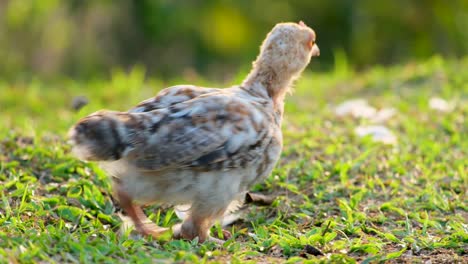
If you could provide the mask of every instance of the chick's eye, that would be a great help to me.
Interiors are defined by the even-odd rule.
[[[313,45],[314,45],[314,41],[312,39],[308,41],[307,44],[308,48],[311,49],[312,49]]]

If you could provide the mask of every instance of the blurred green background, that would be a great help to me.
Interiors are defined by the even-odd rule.
[[[77,0],[0,0],[0,78],[9,80],[34,76],[45,78],[63,76],[84,79],[109,75],[112,68],[118,67],[125,70],[137,65],[143,66],[148,74],[161,78],[186,77],[200,74],[217,81],[229,80],[240,71],[246,71],[257,54],[259,45],[269,30],[278,22],[302,20],[316,30],[322,56],[311,66],[316,70],[326,70],[334,67],[334,61],[344,59],[357,69],[363,69],[376,64],[390,64],[427,58],[437,54],[447,57],[460,57],[468,52],[468,0],[388,0],[384,1],[366,0],[300,0],[292,1],[248,0],[231,1],[197,0],[182,1],[158,0],[97,0],[93,1]]]

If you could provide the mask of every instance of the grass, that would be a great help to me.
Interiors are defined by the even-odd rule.
[[[127,74],[115,70],[111,79],[82,82],[64,80],[50,84],[36,80],[26,83],[0,83],[0,263],[90,263],[219,262],[246,263],[251,262],[370,263],[406,261],[441,263],[466,263],[468,259],[468,207],[466,194],[468,186],[468,103],[468,59],[448,62],[436,57],[425,62],[387,68],[376,67],[362,73],[352,73],[344,65],[329,73],[306,73],[296,86],[296,92],[287,99],[285,121],[283,127],[285,141],[282,159],[270,177],[251,190],[279,196],[271,206],[249,206],[241,219],[231,227],[234,237],[221,248],[209,243],[199,245],[194,242],[165,239],[154,241],[119,232],[121,221],[117,214],[120,210],[113,201],[107,176],[94,164],[81,162],[72,157],[65,142],[66,131],[79,118],[101,108],[124,110],[171,84],[191,82],[206,85],[211,85],[202,79],[175,80],[169,83],[145,79],[142,69],[135,69]],[[399,112],[385,124],[398,137],[398,143],[393,146],[372,142],[370,138],[357,138],[353,131],[356,126],[369,122],[363,119],[339,118],[333,112],[333,107],[350,98],[364,98],[377,107],[394,107]],[[145,209],[151,219],[163,226],[170,226],[178,221],[172,209],[166,206],[153,206]],[[441,113],[429,108],[428,101],[433,95],[458,102],[454,110],[448,113]],[[73,97],[84,94],[91,102],[77,113],[70,106]],[[311,246],[325,254],[314,256],[307,253]]]

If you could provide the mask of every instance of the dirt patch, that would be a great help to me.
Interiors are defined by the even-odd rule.
[[[422,250],[416,254],[409,250],[403,254],[400,258],[391,261],[388,263],[412,263],[443,264],[468,263],[468,251],[466,247],[465,248],[461,255],[457,254],[454,250],[448,249],[435,249],[431,251],[429,250]]]

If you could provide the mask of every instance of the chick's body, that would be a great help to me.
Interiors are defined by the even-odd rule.
[[[74,146],[74,151],[81,159],[98,161],[114,179],[114,188],[123,207],[135,223],[139,232],[157,237],[162,229],[148,224],[138,204],[161,202],[175,204],[191,204],[190,217],[185,220],[180,230],[175,231],[176,235],[189,239],[197,237],[202,241],[210,238],[208,232],[214,221],[223,214],[231,201],[257,181],[270,174],[280,155],[282,144],[281,126],[284,96],[293,82],[308,63],[312,55],[318,55],[318,49],[315,45],[315,33],[302,23],[285,23],[277,25],[267,37],[252,70],[241,85],[223,89],[183,85],[166,88],[154,98],[144,101],[127,112],[100,111],[84,118],[71,129],[70,136]]]
[[[114,144],[129,144],[127,154],[118,160],[101,162],[102,166],[114,177],[122,190],[126,192],[136,201],[140,203],[168,202],[174,204],[191,203],[196,206],[222,209],[240,193],[261,177],[269,175],[280,155],[282,138],[280,127],[281,113],[275,114],[272,102],[266,98],[252,97],[249,92],[239,87],[220,89],[201,88],[192,86],[175,86],[164,90],[156,98],[143,102],[123,115],[119,113],[103,112],[100,118],[103,131],[116,131],[105,136],[110,137],[124,131],[113,140]],[[194,201],[202,201],[199,205]],[[108,123],[102,122],[106,118]]]

